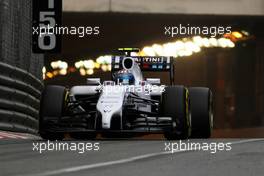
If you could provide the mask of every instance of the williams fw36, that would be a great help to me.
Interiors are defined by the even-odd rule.
[[[54,140],[59,140],[63,138],[65,133],[71,134],[74,138],[81,139],[94,139],[98,133],[106,137],[120,136],[125,137],[141,134],[158,133],[163,133],[166,139],[184,139],[192,137],[199,138],[209,138],[213,127],[213,117],[212,94],[209,88],[201,87],[192,87],[188,88],[181,85],[174,85],[174,63],[175,58],[170,57],[134,56],[129,55],[132,50],[120,49],[127,54],[112,57],[111,70],[112,80],[101,82],[99,78],[93,78],[87,79],[87,85],[77,86],[67,89],[65,87],[52,85],[46,86],[42,94],[40,110],[39,127],[40,136],[45,139]],[[142,73],[143,71],[160,72],[168,72],[170,79],[170,85],[161,85],[160,78],[144,78]]]

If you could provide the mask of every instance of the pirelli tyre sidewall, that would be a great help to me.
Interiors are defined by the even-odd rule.
[[[193,88],[189,88],[190,100],[192,118],[191,123],[192,128],[192,132],[191,137],[196,138],[209,138],[211,135],[213,127],[213,96],[211,91],[209,88],[197,87],[191,87]]]
[[[55,122],[59,122],[59,121],[63,115],[65,108],[65,107],[67,92],[64,86],[46,86],[43,91],[42,94],[40,105],[39,122],[39,132],[40,136],[44,139],[53,140],[59,140],[63,139],[64,134],[53,132],[51,132],[47,130],[47,125],[48,125],[50,121]]]
[[[177,139],[185,139],[189,137],[191,132],[191,122],[190,115],[190,108],[189,103],[190,105],[188,90],[183,86],[170,86],[165,88],[165,91],[162,96],[162,103],[161,107],[162,111],[162,116],[167,117],[172,117],[173,127],[172,131],[168,132],[165,132],[164,137],[170,140]]]

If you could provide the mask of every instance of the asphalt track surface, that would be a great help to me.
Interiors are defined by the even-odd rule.
[[[24,139],[18,140],[11,139],[9,140],[0,140],[0,175],[3,176],[42,176],[61,175],[68,176],[72,175],[77,176],[113,176],[122,175],[129,176],[142,175],[159,176],[186,175],[184,176],[197,175],[203,176],[207,175],[226,176],[232,175],[247,176],[264,176],[264,139],[220,139],[198,140],[191,140],[188,142],[228,142],[232,143],[232,150],[228,151],[219,151],[214,154],[203,151],[180,151],[173,153],[165,151],[165,140],[143,141],[145,140],[116,140],[80,141],[83,142],[100,142],[100,151],[87,151],[81,155],[75,151],[46,151],[40,154],[38,151],[33,151],[33,142],[45,142],[40,140]],[[69,143],[78,141],[63,141]],[[172,142],[179,142],[177,141],[169,141]]]

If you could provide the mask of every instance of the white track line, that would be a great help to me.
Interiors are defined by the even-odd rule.
[[[248,139],[235,141],[231,142],[232,145],[237,144],[247,143],[260,141],[264,141],[264,138],[257,138],[253,139]]]
[[[77,166],[50,171],[45,172],[41,173],[31,174],[27,174],[27,176],[49,176],[61,174],[65,174],[79,171],[97,168],[108,166],[110,166],[127,163],[136,161],[148,158],[164,155],[169,154],[173,154],[172,152],[168,151],[167,152],[163,152],[151,153],[137,156],[124,159],[117,160],[111,161],[85,165]],[[230,141],[230,142],[232,145],[237,144],[247,143],[260,141],[264,141],[264,139],[246,139],[248,140]],[[174,152],[175,153],[180,153],[189,151],[191,150],[181,150]],[[22,176],[26,176],[24,175],[19,175]]]

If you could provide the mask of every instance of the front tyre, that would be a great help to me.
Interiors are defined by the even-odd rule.
[[[161,106],[162,111],[162,115],[165,117],[170,117],[172,118],[173,130],[169,132],[165,132],[164,137],[169,140],[181,139],[185,139],[189,137],[190,135],[190,119],[189,102],[190,104],[188,90],[183,86],[172,86],[170,87],[166,87],[164,92],[162,96],[162,108]]]
[[[213,97],[212,93],[209,88],[197,87],[196,87],[189,88],[190,97],[191,109],[192,118],[191,120],[192,132],[191,137],[196,138],[209,138],[211,135],[213,127]]]
[[[59,86],[47,86],[42,93],[41,101],[40,103],[39,124],[39,133],[42,138],[48,140],[62,140],[64,136],[64,134],[63,133],[51,132],[46,129],[51,125],[55,123],[58,123],[62,116],[64,112],[65,108],[65,103],[66,91],[65,87]]]

